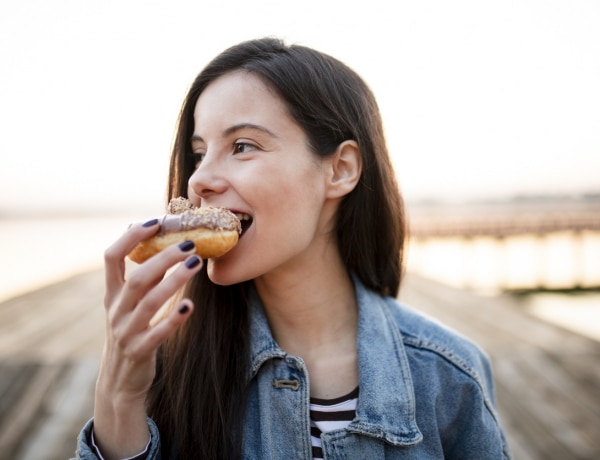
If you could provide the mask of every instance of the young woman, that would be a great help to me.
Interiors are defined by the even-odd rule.
[[[387,150],[378,107],[370,90],[352,70],[333,58],[303,46],[287,46],[274,38],[244,42],[225,51],[210,63],[194,81],[182,107],[171,162],[168,197],[186,196],[198,206],[219,206],[247,216],[238,245],[223,257],[201,261],[189,243],[173,246],[148,260],[125,279],[124,260],[130,249],[159,230],[157,219],[130,228],[106,253],[107,339],[97,384],[94,417],[79,436],[78,458],[220,459],[363,458],[418,459],[457,458],[499,459],[510,456],[495,410],[492,380],[487,358],[476,346],[395,301],[400,284],[405,226],[403,206]],[[150,319],[173,295],[177,303],[163,320],[150,326]]]

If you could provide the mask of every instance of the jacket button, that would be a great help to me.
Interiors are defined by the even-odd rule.
[[[273,384],[273,386],[277,389],[290,389],[296,391],[298,390],[300,386],[300,382],[296,379],[289,380],[287,379],[274,379]]]

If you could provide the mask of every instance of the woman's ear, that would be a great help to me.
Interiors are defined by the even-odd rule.
[[[339,198],[351,192],[357,184],[360,178],[362,170],[362,157],[357,142],[353,140],[348,140],[341,143],[334,154],[330,158],[330,175],[328,183],[328,198]]]

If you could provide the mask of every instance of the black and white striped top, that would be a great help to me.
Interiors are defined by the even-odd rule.
[[[358,387],[347,395],[330,400],[314,398],[310,398],[311,439],[313,459],[323,459],[323,454],[320,434],[347,427],[354,418],[355,414],[359,391]]]

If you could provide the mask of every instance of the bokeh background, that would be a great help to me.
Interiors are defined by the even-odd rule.
[[[428,201],[456,202],[530,195],[579,195],[599,192],[600,160],[600,4],[595,1],[426,1],[422,2],[306,1],[292,4],[265,0],[253,2],[177,1],[5,0],[0,5],[0,216],[7,218],[123,214],[133,220],[162,210],[169,149],[180,104],[190,82],[207,61],[224,48],[245,39],[273,35],[328,52],[349,64],[369,83],[380,102],[391,152],[403,192],[409,203]],[[17,257],[30,242],[16,246],[9,242]],[[5,278],[4,290],[17,285],[17,280]]]
[[[57,312],[39,323],[69,322],[63,295],[72,303],[101,302],[102,251],[132,222],[162,213],[170,144],[181,101],[193,77],[216,53],[242,40],[270,35],[327,52],[350,65],[368,82],[378,99],[396,172],[407,204],[413,235],[406,255],[409,279],[435,283],[424,291],[441,292],[436,303],[442,305],[453,295],[478,295],[476,303],[506,301],[529,318],[597,343],[600,338],[600,102],[600,2],[593,0],[427,1],[347,0],[287,2],[266,0],[246,1],[150,0],[2,0],[0,6],[0,276],[0,318],[4,321],[3,362],[18,362],[5,373],[7,382],[23,381],[22,361],[31,362],[30,375],[46,372],[47,382],[64,389],[58,375],[69,368],[84,388],[96,361],[77,367],[68,352],[41,353],[36,328],[23,315],[33,304],[48,316],[50,312],[37,304],[52,297]],[[11,446],[13,458],[35,458],[37,446],[48,445],[51,432],[28,441],[26,421],[20,432],[0,419],[0,446]],[[568,447],[566,458],[590,458],[597,453],[591,440],[589,450]],[[522,458],[535,458],[541,447],[515,440]],[[48,407],[43,391],[32,413]],[[591,367],[599,365],[595,351],[586,358]],[[423,296],[407,296],[416,303],[429,303]],[[0,382],[0,396],[5,399],[9,387]],[[54,363],[56,375],[48,377],[48,363]],[[574,426],[567,420],[552,433]],[[574,445],[587,445],[573,435]],[[597,397],[597,383],[590,384]]]
[[[356,69],[374,89],[384,116],[392,155],[406,196],[412,200],[427,198],[460,199],[539,193],[576,193],[598,189],[600,104],[599,2],[547,0],[503,1],[438,0],[419,2],[305,1],[300,4],[263,0],[255,2],[172,1],[4,0],[0,6],[1,121],[0,206],[4,210],[110,209],[151,205],[162,198],[166,158],[181,99],[193,77],[209,59],[229,45],[257,36],[274,35],[330,53]]]

